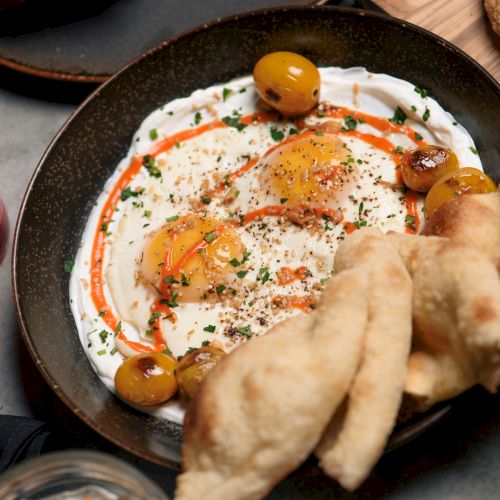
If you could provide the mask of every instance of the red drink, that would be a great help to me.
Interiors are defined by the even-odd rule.
[[[7,247],[8,235],[8,220],[6,210],[4,204],[0,199],[0,262],[2,261]]]

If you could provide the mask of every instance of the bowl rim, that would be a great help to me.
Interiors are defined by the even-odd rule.
[[[441,37],[416,25],[380,12],[349,7],[322,5],[295,5],[256,9],[215,19],[189,29],[171,37],[133,59],[87,96],[70,115],[50,142],[38,163],[28,184],[19,209],[13,236],[11,264],[11,284],[16,316],[22,337],[35,364],[46,382],[64,404],[90,428],[119,447],[159,465],[178,468],[179,464],[175,461],[160,457],[150,452],[136,450],[134,446],[110,434],[95,423],[92,418],[81,411],[62,390],[45,365],[36,348],[23,313],[22,299],[17,281],[18,268],[19,237],[27,205],[36,180],[41,173],[47,159],[55,145],[84,108],[91,102],[99,98],[102,89],[119,79],[122,74],[141,61],[153,57],[171,44],[217,26],[230,23],[244,18],[288,12],[318,11],[328,13],[338,12],[359,17],[372,18],[404,28],[428,39],[455,53],[472,65],[493,88],[500,100],[500,83],[496,81],[490,73],[465,52]]]

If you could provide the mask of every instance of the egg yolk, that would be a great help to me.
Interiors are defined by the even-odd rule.
[[[328,204],[330,200],[337,198],[340,191],[344,189],[354,167],[348,160],[349,156],[348,151],[339,138],[335,136],[326,134],[322,136],[313,134],[282,145],[270,154],[267,158],[268,171],[272,191],[282,200],[292,205],[305,204],[316,204],[321,205]]]
[[[242,259],[244,249],[243,245],[235,230],[210,217],[203,217],[190,215],[168,223],[150,237],[146,243],[142,260],[142,273],[147,283],[152,284],[157,290],[167,295],[175,293],[175,302],[197,302],[206,297],[207,290],[212,289],[225,278],[229,271],[234,270],[235,258],[239,263]]]

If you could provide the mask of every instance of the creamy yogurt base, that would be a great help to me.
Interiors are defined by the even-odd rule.
[[[146,197],[131,198],[121,203],[106,229],[109,233],[104,254],[104,293],[115,314],[122,322],[123,331],[128,337],[141,341],[140,333],[150,300],[150,290],[137,287],[131,269],[141,254],[146,223],[148,232],[158,230],[167,218],[191,211],[189,199],[215,165],[223,172],[276,145],[270,133],[272,126],[287,135],[293,126],[286,121],[246,127],[243,132],[233,128],[220,128],[183,142],[156,158],[164,176],[159,183],[142,168],[130,184],[132,190],[145,188]],[[113,377],[124,359],[114,346],[113,333],[100,316],[90,294],[90,262],[95,231],[100,224],[101,211],[111,189],[136,156],[143,156],[162,138],[213,121],[215,116],[232,116],[235,110],[243,116],[261,110],[251,77],[244,77],[203,90],[197,90],[189,97],[175,100],[150,113],[135,134],[129,152],[106,183],[90,215],[74,265],[70,282],[71,307],[83,347],[95,370],[107,388],[114,392]],[[465,129],[431,97],[422,98],[411,83],[383,74],[372,74],[361,68],[321,68],[321,101],[384,118],[392,117],[396,108],[401,108],[408,117],[405,123],[423,137],[427,143],[449,147],[455,152],[461,165],[482,169],[473,141]],[[332,228],[327,238],[313,238],[296,228],[283,232],[270,221],[271,230],[281,231],[267,249],[256,238],[257,227],[241,231],[240,236],[244,245],[252,254],[255,261],[247,276],[250,281],[255,281],[264,265],[273,277],[281,265],[307,265],[316,280],[326,280],[331,272],[335,247],[342,238],[342,225]],[[405,215],[401,210],[401,204],[393,194],[386,195],[383,186],[376,186],[367,175],[360,174],[359,188],[355,192],[356,203],[346,198],[336,200],[332,207],[343,209],[345,221],[359,218],[359,199],[368,198],[364,203],[367,225],[376,225],[384,231],[405,229]],[[215,323],[225,307],[220,304],[180,304],[175,332],[168,330],[169,347],[175,356],[183,355],[189,347],[198,347],[205,340],[221,342],[228,351],[238,344],[217,332],[213,335],[202,328]],[[348,136],[346,142],[363,168],[371,169],[371,177],[382,176],[384,180],[395,182],[394,164],[388,156],[371,148]],[[263,184],[261,172],[252,172],[236,181],[240,189],[238,209],[244,211],[277,202]],[[264,334],[273,323],[298,312],[262,310],[261,316],[243,304],[238,312],[242,324],[251,325],[253,334]],[[142,410],[181,424],[184,410],[176,400],[156,408]],[[400,134],[389,134],[384,137],[404,149],[416,146],[409,138]],[[209,208],[211,214],[222,219],[227,216],[227,206],[215,204]],[[292,257],[274,263],[269,256],[282,250],[287,248]],[[296,282],[287,287],[288,292],[305,293],[307,284]],[[255,293],[255,303],[263,305],[267,291],[265,287]],[[358,130],[381,135],[368,125],[359,123]],[[150,130],[156,130],[158,138],[151,138]],[[231,91],[224,100],[224,88]],[[137,301],[137,307],[129,307]]]

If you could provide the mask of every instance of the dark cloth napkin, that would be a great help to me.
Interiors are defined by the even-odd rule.
[[[25,459],[37,456],[43,453],[48,444],[49,438],[51,433],[47,425],[43,422],[33,419],[24,417],[1,415],[0,418],[0,473],[12,465]]]

